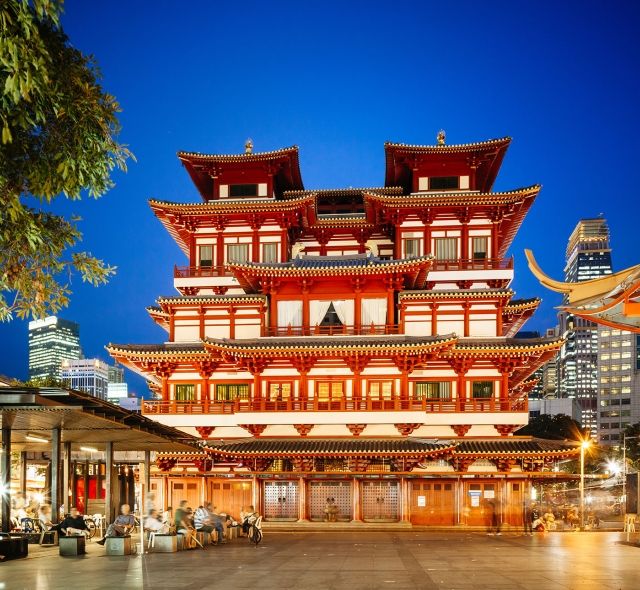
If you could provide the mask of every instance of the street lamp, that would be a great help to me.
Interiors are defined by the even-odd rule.
[[[625,432],[623,434],[623,491],[622,495],[623,507],[623,512],[626,516],[626,487],[627,473],[626,450],[626,441],[633,439],[639,439],[640,436],[631,436],[627,437]]]
[[[591,440],[583,440],[580,447],[580,530],[584,530],[584,509],[585,505],[584,498],[584,492],[585,488],[584,481],[585,476],[584,472],[585,462],[585,452],[591,445]]]

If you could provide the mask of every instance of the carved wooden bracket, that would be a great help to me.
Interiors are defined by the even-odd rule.
[[[298,433],[301,437],[306,437],[310,432],[313,429],[314,425],[312,424],[294,424],[294,427]]]
[[[359,436],[363,432],[367,425],[365,424],[348,424],[346,425],[348,429],[353,436]]]
[[[156,464],[159,469],[163,472],[167,472],[171,470],[177,464],[177,460],[174,458],[161,457],[156,460]]]
[[[213,461],[208,458],[198,459],[194,460],[194,464],[200,473],[205,473],[210,471],[213,467]]]
[[[520,425],[497,424],[493,426],[499,434],[503,437],[505,437],[509,435],[522,426]]]
[[[313,471],[314,462],[312,457],[300,457],[291,459],[291,462],[295,470],[299,472],[309,472]]]
[[[255,437],[259,437],[263,433],[266,428],[266,424],[242,424],[238,425],[248,431],[251,435]]]
[[[463,437],[468,433],[471,428],[471,425],[452,425],[451,427],[455,434],[459,437]]]
[[[351,472],[366,472],[369,465],[371,461],[370,459],[360,458],[349,458],[348,461],[348,467]]]
[[[215,429],[215,427],[207,426],[196,426],[195,428],[199,435],[204,439],[208,439],[209,437]]]
[[[413,431],[422,426],[422,423],[398,423],[400,424],[393,424],[402,436],[409,436]]]

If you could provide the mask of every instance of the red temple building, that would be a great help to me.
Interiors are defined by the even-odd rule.
[[[162,297],[147,312],[167,333],[167,342],[153,345],[108,345],[111,356],[145,377],[158,399],[144,402],[142,412],[156,420],[202,438],[202,453],[159,455],[152,485],[165,506],[186,498],[195,507],[208,497],[220,508],[237,515],[243,505],[254,504],[267,521],[359,521],[446,525],[483,525],[485,498],[500,502],[503,521],[520,525],[523,505],[534,483],[561,477],[554,465],[577,454],[575,445],[512,436],[528,419],[527,396],[533,371],[556,353],[562,341],[554,338],[518,339],[513,337],[540,304],[538,299],[516,300],[510,286],[514,271],[508,248],[540,189],[539,185],[503,192],[491,191],[511,139],[448,146],[441,135],[437,145],[425,146],[386,143],[385,186],[359,189],[304,190],[296,147],[255,154],[250,143],[241,155],[178,154],[203,199],[201,203],[187,204],[151,200],[150,207],[188,258],[188,264],[175,268],[174,283],[179,295]]]

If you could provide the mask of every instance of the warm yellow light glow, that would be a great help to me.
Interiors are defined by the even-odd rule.
[[[584,450],[588,449],[591,445],[591,441],[589,440],[584,440],[581,445]]]
[[[48,439],[41,437],[29,434],[28,433],[25,437],[26,440],[33,442],[44,443],[48,443],[49,441]]]
[[[98,449],[93,447],[83,446],[81,446],[80,449],[81,451],[90,452],[98,452]]]

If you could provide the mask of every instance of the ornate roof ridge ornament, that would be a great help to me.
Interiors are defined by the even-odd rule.
[[[446,141],[446,133],[444,129],[440,129],[437,134],[437,144],[440,145],[445,145]]]
[[[245,142],[244,146],[245,150],[245,154],[252,154],[253,152],[253,148],[254,146],[253,141],[249,136]]]

